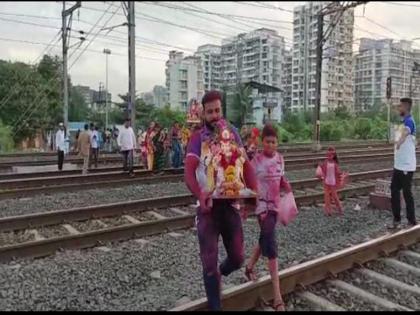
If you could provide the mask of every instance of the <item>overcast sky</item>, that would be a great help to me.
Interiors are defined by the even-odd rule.
[[[286,38],[286,43],[290,44],[292,37],[292,23],[293,16],[289,11],[305,2],[201,2],[193,2],[158,2],[163,5],[173,5],[195,10],[194,6],[201,10],[218,13],[245,16],[253,19],[239,19],[235,17],[223,17],[164,7],[152,3],[136,2],[136,89],[139,93],[151,90],[154,85],[165,85],[165,63],[170,49],[183,50],[186,55],[193,53],[198,46],[209,43],[220,44],[222,38],[261,27],[270,27]],[[98,90],[99,82],[105,83],[105,56],[102,52],[105,47],[113,51],[109,57],[109,89],[113,96],[113,100],[118,101],[117,94],[126,92],[128,88],[127,26],[120,26],[110,32],[98,30],[104,26],[117,26],[126,21],[120,2],[82,2],[82,8],[75,12],[73,20],[69,67],[73,84],[87,85]],[[61,54],[61,40],[56,36],[61,28],[61,19],[62,1],[44,2],[0,2],[0,59],[34,63],[40,55],[48,49],[50,54]],[[364,6],[360,6],[356,9],[354,40],[362,37],[377,38],[411,39],[420,37],[420,2],[400,2],[396,4],[384,2],[371,2]],[[90,32],[82,46],[78,48],[79,38],[78,31]],[[155,22],[155,17],[168,23]],[[76,1],[67,1],[67,8]],[[415,45],[420,49],[420,39]],[[45,46],[52,41],[53,47]],[[29,24],[17,23],[12,21],[24,22]]]

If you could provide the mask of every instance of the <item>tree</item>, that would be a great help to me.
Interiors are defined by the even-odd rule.
[[[83,96],[81,94],[76,88],[72,87],[70,88],[69,99],[69,121],[83,121],[87,119],[90,115],[90,111]]]
[[[166,128],[172,127],[173,123],[177,122],[182,124],[185,123],[186,117],[185,113],[178,110],[171,110],[169,106],[167,106],[161,109],[154,109],[153,114],[153,120],[160,124],[162,126]]]
[[[236,126],[240,127],[245,124],[248,119],[251,119],[253,112],[253,106],[251,96],[251,89],[248,85],[240,84],[236,89],[235,93],[234,93],[231,106],[233,110],[232,117],[229,119],[232,120]]]
[[[48,117],[48,113],[45,113],[45,102],[42,98],[45,87],[42,84],[42,78],[35,68],[20,62],[13,63],[1,61],[0,66],[0,98],[3,102],[0,112],[0,119],[12,129],[12,136],[15,142],[19,142],[25,138],[34,136],[39,125],[43,123],[42,115]]]

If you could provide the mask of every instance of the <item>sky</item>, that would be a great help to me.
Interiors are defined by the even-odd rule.
[[[274,29],[286,39],[286,47],[290,47],[292,36],[293,7],[305,3],[300,1],[288,2],[259,2],[255,1],[235,2],[195,2],[135,2],[136,18],[136,90],[138,94],[152,90],[154,85],[165,85],[165,64],[170,50],[181,50],[186,55],[192,55],[198,46],[205,44],[221,44],[221,39],[263,27]],[[69,57],[69,73],[74,85],[86,85],[98,90],[100,81],[105,85],[106,75],[106,58],[103,52],[104,47],[111,50],[108,61],[108,89],[113,95],[113,101],[119,101],[118,94],[125,94],[128,89],[128,37],[127,26],[118,26],[127,21],[120,1],[106,2],[94,2],[82,1],[82,6],[74,13],[71,33]],[[0,6],[0,59],[35,64],[44,53],[61,55],[62,43],[58,36],[61,26],[62,1],[6,2],[1,1]],[[397,2],[373,1],[355,8],[354,50],[357,51],[357,39],[364,37],[377,39],[388,38],[409,40],[420,37],[420,2]],[[81,44],[79,31],[85,32],[86,40]],[[66,9],[76,2],[66,1]],[[420,49],[420,39],[415,42],[415,47]],[[200,13],[193,10],[206,11],[213,14]],[[100,30],[115,26],[115,28]]]

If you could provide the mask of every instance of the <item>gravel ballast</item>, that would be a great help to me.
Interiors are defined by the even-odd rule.
[[[414,295],[408,292],[401,290],[389,287],[385,287],[380,283],[366,276],[349,272],[344,273],[339,275],[340,279],[355,286],[360,288],[394,303],[411,308],[416,310],[420,309],[420,297]],[[386,275],[397,280],[393,275]]]
[[[110,310],[114,311],[143,310],[165,310],[174,307],[180,299],[196,299],[204,296],[201,265],[199,258],[197,237],[194,229],[176,232],[180,234],[176,237],[166,234],[146,238],[146,243],[134,240],[115,244],[106,244],[110,251],[106,251],[96,248],[80,251],[68,251],[60,252],[53,256],[37,260],[26,260],[0,265],[0,309],[5,310]],[[345,217],[325,217],[320,208],[312,207],[302,208],[296,220],[288,228],[279,228],[277,233],[280,269],[305,261],[322,256],[386,233],[385,225],[393,218],[388,211],[368,210],[366,205],[368,201],[364,199],[345,202]],[[246,257],[249,257],[252,247],[258,241],[259,229],[256,220],[249,220],[244,224]],[[245,282],[242,269],[223,279],[224,288]],[[261,258],[256,268],[260,276],[267,274],[265,260]],[[220,261],[226,256],[221,241],[219,247]],[[361,211],[354,210],[356,203],[362,207]],[[296,309],[305,309],[305,305],[296,305]],[[415,200],[420,200],[418,192]]]

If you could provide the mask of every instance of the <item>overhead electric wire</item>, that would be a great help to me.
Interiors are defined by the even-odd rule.
[[[32,117],[32,116],[35,112],[37,108],[39,108],[47,96],[44,91],[41,91],[41,92],[32,103],[28,108],[30,108],[38,99],[42,92],[42,94],[44,94],[42,101],[38,102],[36,106],[35,105],[32,111],[21,124],[19,128],[15,130],[14,135],[18,132],[19,132],[25,122]],[[79,55],[74,62],[70,65],[69,70],[70,70],[75,63],[83,54],[87,48],[93,41],[96,38],[94,37]],[[98,18],[97,25],[101,21],[105,14],[111,8],[111,4],[99,19]],[[80,46],[70,54],[69,59],[75,54],[80,47]],[[47,82],[50,83],[53,79],[56,80],[59,74],[57,74]],[[20,121],[22,119],[18,119],[15,123],[13,128],[15,128]],[[60,81],[56,81],[52,88],[56,88],[56,87],[59,82]],[[109,22],[110,18],[105,24]],[[92,31],[95,29],[93,28],[90,30]],[[112,17],[114,16],[113,14]],[[90,31],[89,34],[90,36]]]
[[[153,4],[153,5],[165,7],[177,10],[188,11],[207,14],[210,15],[214,15],[222,17],[233,18],[245,20],[273,22],[278,23],[282,23],[293,24],[293,22],[284,20],[275,19],[261,18],[252,16],[245,16],[230,14],[220,13],[207,10],[190,8],[181,7],[173,5],[164,4],[161,2],[152,2],[146,1],[143,3]]]

